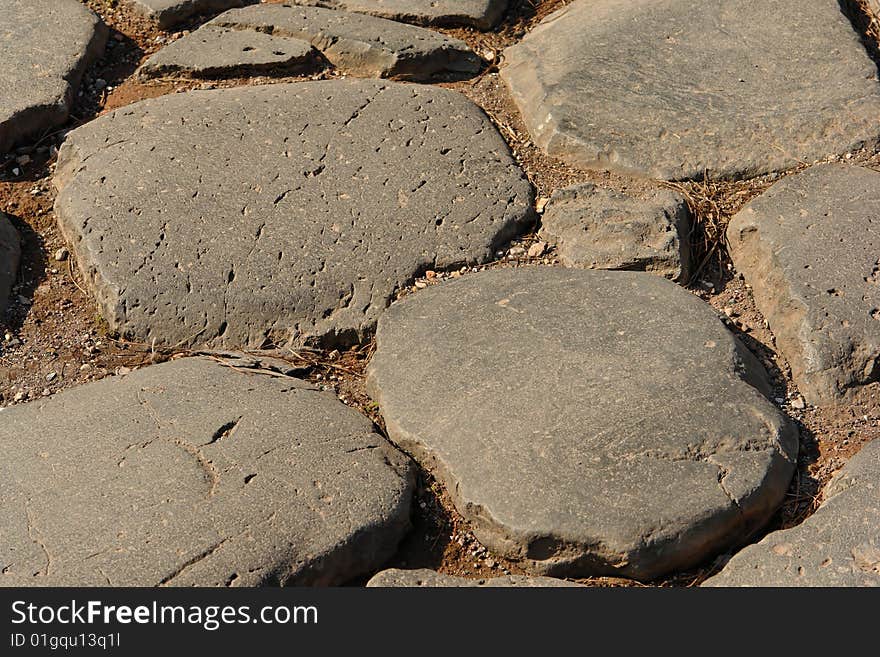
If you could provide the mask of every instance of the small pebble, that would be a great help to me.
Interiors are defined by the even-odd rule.
[[[67,248],[63,247],[55,251],[54,258],[56,261],[61,262],[67,260],[69,256],[69,252]]]
[[[55,380],[57,377],[57,373],[53,372],[51,372],[46,375],[46,378],[47,382],[51,382]]]
[[[803,397],[798,394],[791,402],[791,406],[796,409],[801,410],[806,407],[806,403]]]
[[[533,258],[539,257],[543,255],[545,251],[547,246],[545,242],[536,242],[529,247],[528,252],[528,257]]]

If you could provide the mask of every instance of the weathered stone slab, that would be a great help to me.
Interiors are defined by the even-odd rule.
[[[193,33],[173,43],[149,59],[141,69],[141,75],[149,77],[171,73],[187,73],[191,75],[215,75],[253,67],[254,62],[264,69],[278,63],[275,51],[300,50],[305,56],[304,41],[312,45],[324,58],[341,71],[355,76],[423,80],[441,73],[470,75],[480,70],[481,60],[464,42],[430,30],[370,16],[312,7],[293,7],[286,5],[260,5],[227,11]]]
[[[734,0],[718,3],[690,0],[577,0],[548,17],[521,42],[505,50],[502,72],[535,143],[549,154],[577,167],[621,170],[663,179],[734,178],[781,170],[875,142],[880,136],[880,90],[876,68],[837,0],[780,0],[773,2]]]
[[[20,239],[18,233],[4,214],[0,212],[0,321],[2,321],[2,314],[6,307],[10,292],[16,280],[20,258]]]
[[[127,0],[128,3],[146,17],[156,22],[160,28],[167,30],[196,15],[204,13],[217,12],[258,2],[260,0]]]
[[[880,172],[846,165],[823,165],[785,178],[747,205],[731,221],[726,234],[734,264],[752,288],[755,301],[769,323],[779,349],[791,366],[792,376],[803,396],[812,404],[832,404],[844,397],[853,388],[880,379],[880,196]]]
[[[880,441],[874,439],[849,461],[824,491],[825,500],[817,511],[800,525],[787,530],[772,532],[757,544],[748,547],[736,554],[719,574],[707,580],[703,586],[787,586],[834,587],[880,586]]]
[[[602,269],[618,269],[648,271],[677,280],[687,278],[690,262],[690,214],[685,198],[670,190],[661,190],[647,194],[645,198],[598,187],[589,182],[565,188],[554,193],[542,216],[542,238],[557,245],[560,261],[567,266]]]
[[[388,19],[421,25],[448,26],[470,26],[485,30],[491,29],[499,22],[507,8],[508,0],[291,0],[289,4],[324,7],[373,15]]]
[[[496,248],[533,223],[533,191],[486,115],[460,94],[440,88],[373,81],[333,80],[176,94],[123,107],[72,132],[61,149],[54,183],[60,190],[55,206],[58,220],[110,328],[139,341],[170,344],[259,345],[268,340],[277,344],[320,337],[348,342],[370,330],[397,290],[422,271],[490,260]]]
[[[762,526],[782,500],[793,472],[798,432],[757,388],[766,389],[766,374],[756,360],[719,321],[713,310],[696,296],[664,278],[643,273],[549,268],[493,270],[429,288],[394,304],[379,321],[376,352],[368,371],[367,389],[380,408],[392,441],[417,459],[442,482],[479,540],[487,547],[537,573],[564,576],[617,574],[646,580],[699,562]]]
[[[483,579],[470,579],[443,574],[427,569],[408,570],[394,569],[389,569],[380,572],[369,580],[365,586],[372,588],[381,587],[420,587],[443,588],[469,587],[492,588],[552,588],[579,587],[580,585],[560,579],[544,577],[519,576],[515,575]]]
[[[20,141],[36,135],[67,120],[73,99],[85,69],[104,52],[108,30],[97,16],[76,0],[4,0],[0,5],[0,94],[0,155]]]
[[[264,584],[319,585],[339,583],[375,568],[390,556],[408,527],[413,478],[412,463],[391,447],[362,415],[301,380],[241,372],[207,359],[182,359],[76,388],[47,399],[3,410],[0,436],[4,457],[0,466],[0,586],[154,586],[158,585],[251,586]]]

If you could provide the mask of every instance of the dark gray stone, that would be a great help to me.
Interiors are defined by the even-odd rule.
[[[817,511],[801,524],[788,530],[772,532],[757,544],[748,547],[736,554],[719,574],[707,580],[702,586],[848,587],[865,586],[880,587],[880,440],[873,440],[849,461],[824,491],[824,501]]]
[[[71,132],[60,152],[54,183],[60,190],[55,207],[59,223],[110,328],[138,341],[175,345],[252,346],[321,337],[349,343],[369,331],[396,291],[426,269],[440,269],[493,259],[496,248],[533,223],[533,191],[491,122],[478,107],[454,91],[420,85],[354,80],[332,80],[175,94],[124,107]]]
[[[240,7],[260,1],[258,0],[126,0],[130,5],[146,17],[156,22],[160,28],[167,30],[198,14],[223,11],[232,8]]]
[[[880,137],[880,87],[875,66],[837,0],[729,0],[722,3],[699,0],[576,0],[547,18],[521,42],[505,50],[502,72],[535,143],[549,154],[577,167],[621,170],[663,179],[742,177],[784,169],[877,142]]]
[[[103,53],[108,30],[96,15],[76,0],[4,0],[0,5],[0,128],[0,155],[18,143],[66,121],[77,89],[86,68]]]
[[[391,556],[408,526],[413,480],[412,463],[374,432],[370,422],[335,398],[300,380],[237,371],[205,358],[178,360],[66,391],[51,398],[3,410],[0,434],[4,455],[0,468],[0,585],[4,586],[311,585],[336,584],[373,569]]]
[[[20,239],[18,233],[4,214],[0,212],[0,320],[6,307],[10,292],[16,280],[20,258]]]
[[[439,74],[470,75],[480,70],[481,61],[464,42],[433,31],[369,16],[312,7],[294,7],[283,5],[261,5],[225,12],[195,32],[173,43],[149,59],[140,70],[144,77],[182,73],[196,76],[230,74],[242,69],[268,70],[280,63],[276,52],[284,52],[286,63],[288,50],[298,54],[301,61],[307,54],[308,43],[341,72],[355,76],[423,80]]]
[[[443,574],[427,569],[410,570],[390,569],[378,573],[367,582],[366,586],[371,588],[382,587],[420,587],[443,588],[471,587],[492,588],[552,588],[579,587],[580,585],[560,579],[541,577],[519,576],[508,576],[480,579],[470,579]]]
[[[369,367],[367,385],[384,418],[391,439],[443,482],[459,512],[471,523],[476,537],[487,547],[537,573],[571,577],[610,574],[646,579],[696,564],[746,536],[766,522],[782,500],[792,474],[797,450],[797,431],[757,388],[766,389],[765,373],[755,358],[723,326],[712,309],[696,296],[664,278],[643,273],[532,267],[487,271],[428,288],[393,305],[379,321],[376,353]]]
[[[491,29],[499,22],[508,4],[508,0],[291,0],[290,4],[324,7],[373,15],[388,19],[421,25],[448,26],[470,26],[485,30]]]
[[[779,349],[791,367],[792,376],[803,396],[812,404],[831,404],[839,402],[854,388],[880,379],[880,184],[880,172],[840,164],[817,166],[783,179],[746,206],[731,220],[727,233],[732,259],[751,287],[757,305],[769,323]]]
[[[670,190],[658,190],[641,197],[597,187],[589,182],[565,188],[554,193],[542,216],[542,238],[557,245],[560,261],[567,266],[603,269],[618,269],[648,271],[677,280],[687,278],[690,262],[690,214],[685,198]]]

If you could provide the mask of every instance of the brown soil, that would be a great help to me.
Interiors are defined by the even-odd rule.
[[[245,78],[207,81],[177,80],[140,81],[134,74],[139,64],[165,43],[186,33],[165,34],[115,0],[80,0],[100,14],[111,29],[111,48],[87,73],[68,124],[0,158],[0,206],[22,235],[22,265],[7,314],[0,321],[0,407],[18,404],[118,372],[186,354],[118,340],[108,333],[91,297],[83,290],[76,266],[56,226],[53,212],[54,190],[50,182],[56,151],[67,131],[107,111],[141,100],[198,87],[215,87],[334,77],[332,70],[297,76]],[[733,213],[787,172],[740,182],[708,181],[674,184],[629,178],[609,173],[578,171],[542,154],[532,143],[496,69],[503,50],[549,13],[566,4],[565,0],[514,0],[503,23],[493,33],[462,29],[442,30],[466,41],[490,63],[476,79],[440,84],[466,94],[489,114],[537,190],[539,205],[558,188],[586,180],[621,190],[638,191],[666,184],[686,194],[696,220],[695,240],[698,266],[687,287],[716,308],[724,321],[765,364],[775,388],[774,399],[801,428],[801,450],[798,469],[785,503],[764,532],[798,525],[816,509],[826,482],[863,444],[880,436],[880,385],[867,386],[845,404],[830,408],[800,408],[800,395],[746,284],[732,270],[724,241],[724,227]],[[442,487],[425,472],[420,475],[414,507],[413,529],[387,567],[426,567],[457,575],[480,577],[523,572],[516,564],[490,553],[475,539],[466,522],[458,515]],[[296,365],[307,379],[336,392],[342,401],[364,412],[384,431],[382,417],[364,390],[363,373],[374,348],[371,342],[345,351],[272,349],[271,354]],[[513,243],[493,264],[452,272],[429,272],[399,295],[415,293],[427,286],[490,267],[558,265],[553,249],[531,260],[521,253],[536,240],[534,232]],[[724,555],[700,567],[653,582],[656,586],[689,586],[698,584],[724,564]],[[866,0],[851,0],[853,22],[862,29],[868,49],[877,56],[878,22],[868,16]],[[880,170],[880,153],[875,149],[846,154],[842,159]],[[644,586],[637,582],[615,578],[593,578],[579,581],[596,586]],[[32,160],[23,166],[15,159],[27,154]],[[204,17],[185,26],[192,30]]]

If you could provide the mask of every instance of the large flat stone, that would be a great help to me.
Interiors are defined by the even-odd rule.
[[[849,461],[824,491],[824,501],[817,511],[800,525],[787,530],[769,533],[761,542],[744,549],[734,556],[721,572],[705,582],[704,586],[778,586],[830,587],[880,586],[880,440],[873,440]]]
[[[377,574],[368,581],[366,586],[370,588],[383,587],[419,587],[442,588],[476,587],[483,588],[554,588],[579,587],[580,585],[564,580],[554,578],[522,576],[517,575],[483,579],[470,579],[443,574],[427,569],[408,570],[394,569],[388,569]]]
[[[542,237],[557,246],[560,261],[567,266],[588,268],[648,271],[677,280],[687,278],[690,264],[690,214],[685,198],[669,189],[647,193],[642,197],[597,187],[589,182],[562,189],[554,193],[542,216]]]
[[[108,30],[96,15],[76,0],[4,0],[0,5],[0,137],[0,155],[21,141],[65,122],[85,69],[104,52]]]
[[[490,29],[498,23],[507,7],[509,0],[290,0],[290,4],[324,7],[373,15],[393,20],[423,25],[446,26],[470,26],[485,30]]]
[[[259,345],[268,339],[277,344],[320,336],[349,342],[369,331],[396,291],[422,271],[490,260],[496,248],[533,222],[532,190],[497,131],[480,109],[456,92],[426,86],[351,80],[336,80],[176,94],[127,106],[71,132],[60,152],[55,182],[60,189],[55,208],[59,222],[111,328],[139,341],[173,344]]]
[[[296,379],[237,371],[208,359],[183,359],[63,392],[52,398],[3,410],[0,436],[4,457],[0,466],[0,585],[7,586],[303,585],[335,584],[375,568],[391,555],[408,527],[413,478],[412,463],[374,432],[371,423],[334,397]]]
[[[611,574],[647,579],[693,565],[745,537],[766,522],[782,500],[793,471],[798,432],[757,388],[766,388],[765,373],[754,357],[724,328],[709,305],[667,279],[644,273],[548,268],[492,270],[426,289],[393,305],[379,321],[376,352],[368,371],[367,389],[380,408],[392,441],[410,454],[443,483],[482,544],[540,574],[576,576]]]
[[[198,14],[222,11],[258,2],[260,0],[125,0],[143,15],[157,23],[160,28],[169,29]]]
[[[228,74],[245,69],[271,70],[279,65],[279,54],[300,53],[300,59],[308,53],[303,47],[310,44],[338,70],[355,76],[423,80],[439,74],[473,74],[480,70],[481,60],[464,42],[430,30],[370,16],[312,7],[293,7],[285,5],[259,5],[225,12],[193,33],[176,41],[150,58],[141,69],[141,75],[148,77],[181,73],[196,76]]]
[[[837,0],[729,0],[723,3],[698,0],[577,0],[547,18],[520,43],[507,49],[502,72],[535,143],[549,154],[577,167],[621,170],[663,179],[742,177],[787,168],[873,143],[880,137],[880,89],[876,68]]]
[[[10,292],[16,280],[20,258],[20,239],[18,233],[4,214],[0,212],[0,321],[2,321],[2,314],[6,307]]]
[[[751,286],[756,303],[769,323],[779,349],[791,366],[792,376],[804,398],[814,404],[830,404],[840,401],[851,389],[880,379],[880,186],[880,172],[845,165],[823,165],[783,179],[746,206],[731,221],[726,234],[734,264]]]

